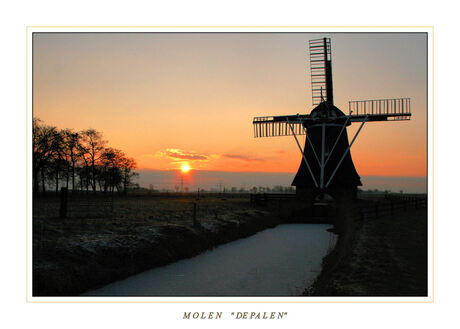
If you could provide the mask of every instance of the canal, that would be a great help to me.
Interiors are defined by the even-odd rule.
[[[326,230],[333,226],[325,224],[283,224],[276,227],[262,231],[250,237],[231,242],[217,247],[192,258],[178,261],[168,265],[152,269],[85,293],[84,296],[293,296],[300,295],[313,281],[320,271],[322,259],[335,244],[336,236]]]

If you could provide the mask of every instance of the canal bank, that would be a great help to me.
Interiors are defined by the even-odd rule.
[[[34,220],[33,265],[33,296],[76,296],[90,289],[100,287],[143,271],[197,255],[202,252],[222,244],[252,235],[267,228],[273,227],[281,223],[280,219],[266,211],[245,209],[233,212],[197,226],[168,224],[154,225],[138,225],[120,228],[127,221],[105,221],[104,226],[94,231],[87,228],[98,227],[87,219],[81,226],[86,227],[82,230],[73,232],[69,229],[66,233],[62,227],[62,221],[58,219]]]
[[[314,296],[427,296],[427,209],[423,207],[416,209],[412,208],[396,214],[366,218],[362,216],[356,216],[351,212],[345,212],[343,216],[343,228],[335,249],[324,258],[322,271],[316,279],[311,288],[305,291],[303,295]]]

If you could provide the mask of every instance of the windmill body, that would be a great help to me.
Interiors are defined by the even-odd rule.
[[[342,111],[327,101],[323,101],[316,107],[312,111],[310,115],[311,120],[306,121],[302,124],[309,138],[305,140],[305,145],[303,151],[311,169],[311,175],[303,158],[297,173],[292,183],[296,188],[296,192],[299,198],[309,202],[313,202],[316,195],[321,196],[321,192],[326,190],[325,185],[326,185],[342,155],[345,153],[349,146],[349,142],[346,127],[351,124]],[[340,166],[335,173],[327,188],[327,193],[336,199],[352,198],[356,198],[357,187],[362,185],[360,178],[355,168],[350,152],[347,152]],[[318,178],[315,183],[313,177]]]
[[[310,64],[312,83],[312,100],[315,107],[310,114],[302,114],[283,116],[256,117],[253,121],[255,137],[293,136],[302,155],[301,163],[292,183],[296,188],[296,193],[299,200],[312,204],[326,204],[331,200],[351,200],[356,198],[357,187],[362,185],[360,178],[355,168],[350,151],[352,146],[366,122],[381,121],[393,121],[410,120],[410,98],[387,99],[356,101],[349,101],[349,111],[347,115],[333,104],[332,83],[331,45],[329,38],[310,40]],[[347,127],[356,122],[362,123],[351,140],[348,140]],[[303,149],[298,139],[298,135],[305,135],[305,144]]]

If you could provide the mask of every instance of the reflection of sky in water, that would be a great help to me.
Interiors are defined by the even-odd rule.
[[[308,224],[286,224],[260,232],[251,237],[228,243],[206,252],[196,257],[179,261],[175,263],[141,273],[90,292],[86,295],[101,296],[137,296],[141,295],[148,296],[283,296],[300,295],[320,271],[322,259],[335,242],[335,236],[326,230],[330,225]]]

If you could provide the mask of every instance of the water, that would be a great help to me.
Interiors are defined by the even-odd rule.
[[[284,224],[271,229],[264,230],[251,237],[228,243],[189,259],[185,259],[165,266],[149,270],[84,294],[88,296],[285,296],[300,295],[310,285],[321,269],[321,260],[335,243],[335,234],[325,231],[332,226],[323,224]]]

